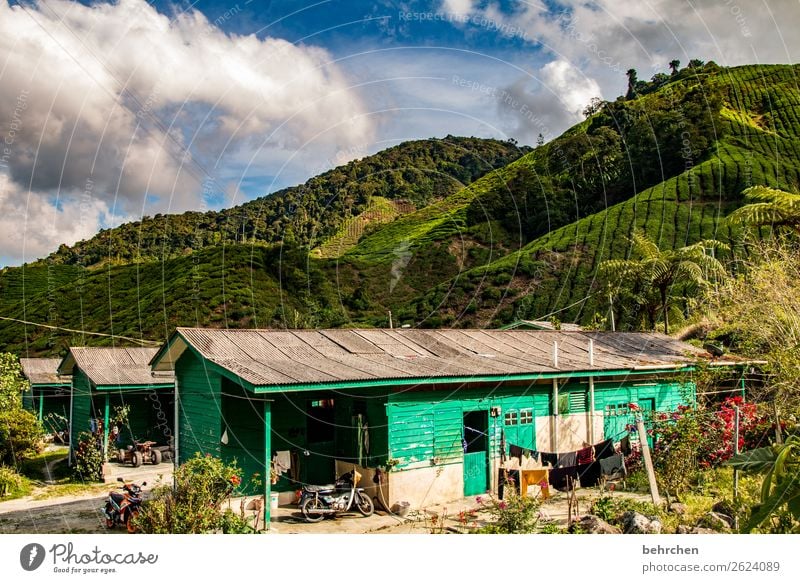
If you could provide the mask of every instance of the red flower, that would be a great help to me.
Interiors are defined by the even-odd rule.
[[[241,480],[239,476],[238,476],[235,475],[230,478],[230,482],[235,486],[237,486],[241,484]]]

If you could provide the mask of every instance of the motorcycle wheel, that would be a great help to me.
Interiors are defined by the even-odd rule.
[[[374,506],[372,500],[364,493],[357,493],[356,504],[357,509],[363,516],[367,517],[372,515],[374,511]]]
[[[138,510],[131,510],[128,514],[126,524],[127,529],[128,533],[133,534],[137,532],[137,528],[134,523],[134,519],[138,516],[139,512]]]
[[[301,504],[301,511],[306,521],[311,523],[318,522],[324,519],[325,514],[319,512],[315,512],[315,510],[320,510],[324,508],[324,504],[317,498],[308,498]]]
[[[106,511],[104,522],[105,520],[105,525],[107,529],[111,529],[115,526],[115,522],[114,518],[109,518],[109,514],[113,515],[111,510],[107,507],[106,506],[105,513]]]

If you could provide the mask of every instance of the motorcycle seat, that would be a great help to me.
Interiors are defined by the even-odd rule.
[[[125,496],[122,494],[115,492],[111,492],[110,495],[113,501],[119,504],[125,500]]]
[[[322,485],[317,486],[313,485],[308,485],[303,487],[306,491],[311,492],[316,492],[318,493],[331,491],[335,491],[336,486],[332,484]]]

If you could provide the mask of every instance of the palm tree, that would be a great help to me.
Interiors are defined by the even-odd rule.
[[[729,246],[714,240],[702,240],[682,248],[662,250],[643,232],[635,231],[630,239],[632,254],[639,259],[607,260],[599,265],[600,276],[608,282],[614,282],[617,290],[626,286],[632,289],[648,289],[656,292],[657,307],[646,295],[638,294],[641,302],[650,302],[650,312],[654,314],[659,312],[663,313],[664,333],[668,334],[669,322],[668,312],[675,297],[670,294],[674,287],[700,287],[708,284],[710,280],[724,276],[725,270],[721,262],[712,255],[707,254],[708,250],[722,249],[727,250]],[[654,316],[650,323],[655,326]]]
[[[800,195],[764,186],[753,186],[743,191],[746,200],[750,203],[738,209],[729,215],[727,220],[731,223],[754,227],[760,227],[769,225],[775,227],[789,227],[800,235]]]

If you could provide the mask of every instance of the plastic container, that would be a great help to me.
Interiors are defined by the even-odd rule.
[[[279,506],[279,494],[277,493],[271,493],[270,498],[271,498],[270,503],[271,510],[272,509],[277,509]]]

